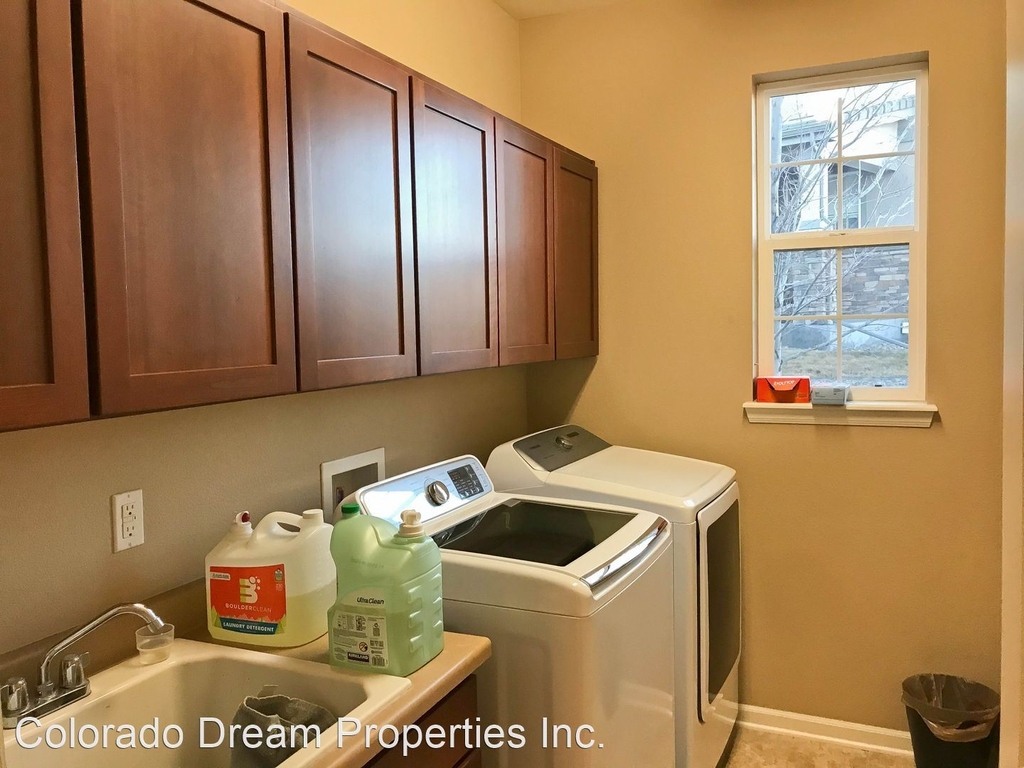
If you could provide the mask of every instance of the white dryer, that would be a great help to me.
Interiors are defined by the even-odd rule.
[[[622,504],[652,511],[672,523],[674,546],[674,584],[676,750],[677,765],[686,768],[714,768],[726,763],[734,736],[737,717],[741,639],[739,492],[734,470],[721,465],[673,455],[612,445],[579,426],[568,425],[540,432],[497,447],[488,459],[487,470],[498,490],[567,500]]]
[[[395,477],[361,489],[356,496],[365,513],[398,522],[403,509],[420,511],[426,530],[441,547],[445,629],[486,636],[492,640],[492,658],[477,672],[481,726],[522,727],[523,745],[483,750],[484,765],[505,768],[670,768],[675,764],[673,684],[671,525],[654,513],[603,502],[555,501],[550,498],[496,492],[481,463],[469,455]],[[554,726],[569,726],[557,730],[561,746],[553,748]]]

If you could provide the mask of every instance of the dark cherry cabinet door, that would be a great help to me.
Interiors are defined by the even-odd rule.
[[[554,147],[548,142],[502,119],[498,119],[496,136],[497,148],[498,256],[499,272],[499,358],[502,365],[554,360],[555,354],[553,207]]]
[[[498,365],[497,273],[494,115],[479,105],[415,79],[413,100],[420,367],[421,373],[430,374]]]
[[[411,765],[417,768],[480,768],[480,750],[470,750],[465,743],[457,740],[437,748],[432,748],[422,743],[405,743],[380,753],[365,764],[367,768],[404,768]],[[476,677],[470,676],[464,680],[452,691],[415,722],[423,730],[440,728],[446,731],[476,717],[479,710]]]
[[[89,413],[86,334],[76,152],[70,4],[64,0],[5,0],[0,38],[0,270],[0,429],[27,427],[87,418]]]
[[[598,355],[598,210],[597,169],[595,165],[569,153],[559,150],[556,154],[555,181],[555,300],[556,354],[559,359]]]
[[[290,82],[295,218],[299,377],[300,390],[308,390],[412,376],[417,373],[409,75],[404,70],[289,16]]]
[[[81,3],[81,23],[93,289],[95,308],[95,405],[102,414],[113,414],[215,402],[295,391],[296,384],[283,13],[257,0],[86,0]]]

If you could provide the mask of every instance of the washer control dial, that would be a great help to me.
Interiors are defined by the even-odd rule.
[[[441,481],[434,481],[429,483],[426,489],[426,494],[429,501],[436,506],[440,506],[447,502],[450,496],[449,488]]]

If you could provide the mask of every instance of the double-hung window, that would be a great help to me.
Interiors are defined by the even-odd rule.
[[[846,383],[853,401],[924,400],[925,309],[926,71],[922,64],[759,85],[756,99],[757,208],[757,375],[809,376],[813,383]]]

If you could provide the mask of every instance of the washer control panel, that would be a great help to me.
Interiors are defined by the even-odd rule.
[[[361,489],[356,496],[364,511],[371,515],[389,520],[397,525],[401,520],[401,512],[411,509],[418,511],[424,523],[451,513],[493,491],[493,486],[480,461],[472,456],[464,456],[379,482]]]
[[[566,425],[520,439],[513,444],[513,448],[525,459],[537,469],[550,472],[566,466],[607,448],[611,445],[583,428],[573,425]]]
[[[447,471],[456,491],[461,499],[468,499],[483,493],[483,485],[480,480],[479,476],[471,464],[466,464]]]

